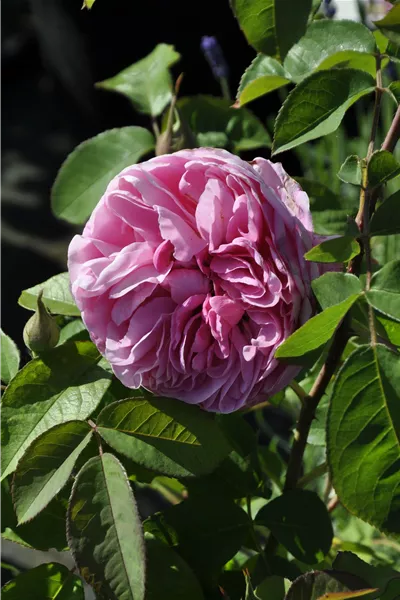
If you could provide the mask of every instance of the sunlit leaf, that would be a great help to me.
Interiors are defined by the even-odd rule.
[[[6,384],[8,384],[18,371],[20,360],[20,354],[17,346],[11,338],[4,333],[2,329],[0,329],[1,343],[0,347],[1,353],[1,380]]]
[[[113,455],[106,453],[89,460],[78,474],[73,487],[68,510],[67,523],[67,534],[70,548],[82,574],[95,590],[119,600],[129,599],[143,600],[145,595],[145,554],[142,527],[132,490],[123,467]]]
[[[400,322],[400,260],[395,260],[389,262],[380,270],[373,275],[371,282],[371,288],[366,294],[367,300],[373,307],[392,319]]]
[[[375,187],[381,185],[391,179],[400,175],[400,164],[393,155],[392,153],[384,150],[379,150],[373,154],[368,164],[368,182],[370,186]]]
[[[258,51],[268,55],[283,59],[292,46],[305,32],[309,15],[312,7],[312,0],[231,0],[232,9],[249,43]]]
[[[286,75],[282,66],[277,60],[263,54],[259,54],[252,62],[242,76],[237,94],[237,104],[241,106],[277,89],[291,82]]]
[[[165,475],[175,477],[199,476],[212,472],[232,449],[215,420],[212,416],[199,408],[173,399],[155,397],[147,399],[127,399],[108,405],[100,414],[97,421],[98,432],[112,448],[144,467]]]
[[[109,130],[79,144],[67,158],[61,167],[52,188],[52,209],[56,217],[74,224],[84,224],[103,195],[110,181],[114,177],[126,167],[136,163],[154,148],[155,143],[153,135],[146,129],[132,126]]]
[[[14,471],[19,460],[33,440],[53,426],[72,420],[84,420],[97,408],[110,383],[111,374],[100,366],[101,356],[95,347],[91,342],[72,342],[55,348],[55,349],[30,362],[16,375],[7,388],[2,399],[2,479]]]
[[[379,343],[376,347],[362,346],[355,350],[346,361],[335,379],[327,422],[327,442],[328,456],[334,488],[344,506],[355,515],[385,531],[400,533],[400,405],[398,393],[400,386],[400,361],[398,355]]]
[[[276,358],[288,359],[294,357],[299,357],[313,350],[319,348],[331,338],[339,324],[351,307],[359,298],[359,294],[353,294],[342,302],[326,309],[319,314],[313,317],[297,330],[281,345],[280,345],[275,353]]]
[[[38,566],[19,575],[14,579],[7,583],[2,589],[2,598],[5,600],[21,600],[25,598],[31,600],[84,600],[84,592],[82,582],[78,576],[74,574],[64,565],[56,563],[46,563]]]
[[[361,162],[359,157],[355,155],[347,156],[346,161],[342,164],[337,176],[344,182],[359,186],[361,185],[362,177]]]
[[[68,273],[61,273],[52,277],[46,281],[36,285],[23,291],[18,299],[18,303],[25,308],[36,311],[37,307],[37,298],[40,291],[43,290],[42,301],[51,313],[60,314],[67,316],[80,316],[80,312],[75,303],[70,291],[70,281]]]
[[[327,240],[309,250],[304,256],[306,260],[311,261],[325,263],[336,263],[347,262],[349,261],[360,253],[360,245],[355,239],[350,236],[343,236]]]
[[[355,60],[360,58],[369,59],[368,55],[374,53],[376,49],[376,43],[374,37],[367,27],[354,21],[344,20],[316,20],[309,25],[305,34],[290,50],[284,62],[284,68],[289,77],[297,82],[318,69],[329,69],[341,63],[345,67],[360,68],[360,63],[356,64]],[[371,56],[372,62],[375,59]]]
[[[172,98],[172,82],[169,68],[179,61],[180,56],[171,45],[161,43],[157,45],[149,55],[110,78],[96,84],[98,87],[123,94],[130,100],[137,111],[154,116],[160,115]]]
[[[91,437],[91,429],[85,421],[69,421],[69,422],[58,425],[45,432],[31,443],[19,463],[13,481],[13,500],[19,524],[29,521],[45,508],[67,482],[75,465],[77,459],[89,442]]]
[[[306,78],[292,90],[281,107],[275,123],[275,132],[273,146],[273,154],[279,153],[311,140],[333,132],[338,128],[348,108],[363,96],[373,91],[375,83],[371,75],[365,72],[354,69],[335,69],[327,71],[319,71]]]

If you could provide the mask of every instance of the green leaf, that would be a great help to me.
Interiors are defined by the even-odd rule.
[[[5,391],[2,402],[2,479],[14,471],[19,460],[33,440],[53,426],[72,420],[84,420],[97,408],[110,383],[111,374],[99,365],[101,357],[94,345],[90,342],[75,342],[58,347],[27,364],[15,377]]]
[[[302,356],[308,352],[319,348],[331,338],[340,322],[360,296],[360,294],[353,294],[345,300],[326,309],[319,314],[313,317],[295,332],[281,345],[280,345],[275,353],[275,357],[283,359]]]
[[[237,109],[233,108],[230,101],[220,98],[203,95],[183,98],[178,101],[178,107],[182,116],[196,137],[198,147],[225,147],[236,153],[247,150],[251,150],[263,147],[270,146],[271,142],[269,134],[260,120],[247,109]]]
[[[374,25],[391,41],[396,44],[400,44],[400,4],[396,4],[385,16],[383,19],[374,22]]]
[[[283,600],[285,596],[285,588],[284,579],[275,575],[267,577],[256,587],[255,592],[255,597],[259,600]]]
[[[64,551],[68,550],[65,531],[65,520],[66,506],[60,503],[54,502],[45,509],[36,519],[21,526],[5,527],[0,537],[3,539],[25,547],[43,551],[53,550]],[[58,507],[54,511],[54,505]]]
[[[10,487],[7,480],[3,480],[1,484],[1,538],[28,547],[46,551],[52,548],[61,551],[67,549],[65,526],[66,502],[60,493],[34,520],[17,527],[17,520],[11,494]]]
[[[329,398],[326,394],[322,399],[318,405],[316,412],[315,417],[312,422],[309,435],[306,443],[316,446],[326,446],[326,423],[327,415],[329,404]]]
[[[400,47],[399,45],[388,40],[387,39],[388,43],[385,52],[390,58],[390,60],[396,63],[400,63]]]
[[[37,307],[37,298],[40,291],[43,290],[42,301],[51,313],[69,316],[80,316],[80,312],[75,303],[70,291],[70,283],[69,274],[66,272],[54,276],[44,282],[23,291],[18,299],[18,303],[25,308],[36,311]]]
[[[400,233],[400,190],[399,190],[386,199],[377,209],[373,215],[370,224],[370,232],[372,236],[381,235],[391,235]]]
[[[291,48],[300,38],[306,30],[308,18],[312,7],[312,0],[231,0],[232,9],[249,43],[259,52],[283,59]]]
[[[318,181],[311,180],[301,177],[295,177],[310,198],[310,206],[313,218],[314,230],[321,234],[345,234],[347,225],[347,217],[350,211],[345,205],[342,198],[332,192],[330,188]]]
[[[94,4],[95,0],[83,0],[83,4],[82,8],[86,8],[90,10]]]
[[[77,459],[89,442],[92,434],[89,425],[83,421],[70,421],[51,428],[33,441],[26,451],[19,463],[13,481],[13,499],[19,525],[32,519],[45,508],[64,486],[70,477]]]
[[[393,83],[392,81],[388,87],[390,91],[394,97],[398,105],[400,102],[400,81],[394,81]]]
[[[373,275],[371,282],[371,289],[366,294],[368,302],[376,309],[396,321],[400,321],[400,260],[395,260],[386,264],[383,268]]]
[[[252,62],[243,75],[240,82],[237,94],[237,104],[239,107],[279,88],[290,83],[290,79],[286,75],[282,65],[276,60],[260,53]]]
[[[375,317],[378,322],[383,328],[386,336],[389,341],[395,346],[400,347],[400,323],[391,319],[386,316],[379,313],[375,313]]]
[[[138,162],[141,158],[152,150],[155,144],[153,135],[146,129],[134,126],[108,130],[78,145],[68,157],[60,168],[52,189],[52,209],[55,216],[74,224],[84,224],[89,217],[104,193],[110,181],[125,168]]]
[[[75,319],[68,323],[62,328],[60,332],[59,345],[60,345],[68,341],[85,341],[90,339],[89,334],[84,324],[81,319]]]
[[[1,380],[7,385],[16,374],[18,372],[20,360],[20,354],[17,346],[13,340],[0,329],[1,353]]]
[[[331,570],[326,572],[320,571],[312,571],[301,576],[293,583],[284,600],[341,600],[362,597],[374,591],[370,589],[361,589],[360,586],[365,587],[364,582],[360,579],[347,573]]]
[[[197,495],[190,495],[188,499],[159,513],[154,514],[143,523],[145,531],[152,534],[164,543],[173,547],[192,568],[199,577],[207,579],[218,572],[228,560],[232,558],[244,543],[250,531],[250,523],[248,517],[242,508],[226,497],[212,496],[205,491]]]
[[[111,91],[123,94],[130,100],[137,111],[156,117],[161,114],[172,98],[172,82],[169,68],[179,61],[180,55],[175,50],[173,46],[161,43],[157,45],[149,55],[110,78],[96,84],[96,86]]]
[[[383,150],[377,150],[372,156],[368,164],[368,181],[369,185],[374,187],[379,186],[400,174],[400,163],[395,158],[391,152]]]
[[[385,53],[388,46],[389,41],[388,40],[377,28],[373,33],[377,46],[378,49],[381,54]]]
[[[145,554],[142,528],[133,493],[125,472],[119,461],[111,454],[105,453],[89,460],[78,473],[72,491],[67,516],[67,535],[70,548],[82,575],[97,590],[101,589],[103,594],[121,600],[143,600],[145,595]]]
[[[146,545],[146,569],[147,573],[146,582],[146,600],[205,600],[201,587],[192,570],[179,554],[165,544],[147,534],[146,535],[145,541]]]
[[[349,184],[360,186],[362,182],[362,178],[361,161],[359,157],[355,155],[352,155],[347,157],[345,161],[341,166],[338,175],[339,179],[346,183],[351,183]]]
[[[347,262],[360,253],[360,247],[358,242],[350,236],[344,236],[328,240],[327,240],[316,246],[315,246],[304,255],[305,259],[309,261],[325,263],[336,263]]]
[[[352,513],[382,530],[400,534],[400,406],[398,394],[400,387],[400,364],[399,357],[385,346],[377,345],[373,347],[360,347],[350,355],[337,375],[334,384],[327,424],[327,443],[328,457],[334,487],[343,505]]]
[[[198,476],[212,472],[232,449],[212,416],[199,408],[177,400],[156,397],[147,399],[128,399],[113,403],[104,408],[97,419],[98,432],[111,447],[140,465],[165,475],[175,477]]]
[[[289,490],[271,501],[258,512],[255,522],[268,528],[276,539],[296,558],[307,564],[315,564],[321,561],[329,551],[332,543],[333,533],[331,521],[325,506],[316,493],[306,490]]]
[[[305,79],[292,90],[281,107],[275,123],[275,135],[273,145],[273,155],[288,150],[305,142],[331,133],[337,129],[341,122],[347,109],[363,96],[373,91],[375,82],[371,75],[365,72],[354,69],[335,69],[327,71],[318,71]]]
[[[244,574],[246,587],[244,600],[284,600],[285,594],[285,587],[284,578],[274,575],[266,577],[263,581],[256,586],[252,581],[248,570],[244,570]]]
[[[239,413],[232,413],[228,415],[217,415],[217,422],[233,449],[230,453],[217,467],[213,472],[206,476],[193,478],[185,481],[189,494],[206,488],[211,493],[219,496],[227,495],[233,498],[240,498],[255,493],[259,483],[256,473],[257,465],[257,439],[254,431]]]
[[[14,508],[12,501],[11,495],[10,486],[6,479],[0,482],[0,504],[1,508],[0,517],[0,536],[4,532],[7,527],[15,527],[17,523],[16,520]]]
[[[349,67],[360,67],[353,62],[361,58],[368,58],[367,54],[373,54],[376,49],[376,43],[374,37],[367,27],[354,21],[344,20],[316,20],[309,25],[305,34],[290,50],[284,62],[285,71],[294,81],[299,82],[314,71],[318,69],[329,69],[340,64]]]
[[[327,272],[320,277],[312,281],[312,289],[322,309],[341,303],[352,295],[361,293],[362,289],[360,280],[354,275],[346,273],[334,272]]]
[[[349,552],[339,552],[336,557],[332,567],[347,572],[362,578],[370,587],[380,588],[379,595],[380,600],[398,600],[400,593],[400,574],[392,568],[384,566],[376,566],[366,563],[353,553]]]
[[[84,591],[80,578],[72,573],[66,566],[56,563],[46,563],[22,573],[5,585],[2,589],[2,598],[5,600],[21,600],[25,598],[31,600],[84,600]]]

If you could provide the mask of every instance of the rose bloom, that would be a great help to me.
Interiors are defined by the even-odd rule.
[[[320,267],[303,259],[304,253],[321,240],[314,236],[308,196],[281,166],[259,157],[249,163],[222,149],[200,148],[157,157],[125,169],[111,181],[81,234],[75,236],[70,244],[68,264],[74,297],[93,341],[111,364],[115,374],[127,388],[143,387],[157,395],[173,397],[191,404],[198,404],[206,410],[227,413],[251,404],[262,394],[267,398],[285,387],[298,372],[298,367],[288,366],[274,358],[275,351],[282,342],[313,313],[311,280],[321,274]]]

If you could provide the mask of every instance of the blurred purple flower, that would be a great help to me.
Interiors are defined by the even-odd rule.
[[[323,8],[324,14],[327,18],[332,18],[335,16],[336,12],[336,7],[333,5],[332,0],[324,0],[323,4]]]
[[[210,67],[215,78],[218,79],[227,78],[229,74],[229,69],[221,48],[217,39],[213,36],[203,36],[200,45],[204,55]]]

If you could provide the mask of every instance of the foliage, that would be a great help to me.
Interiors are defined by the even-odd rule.
[[[68,273],[62,273],[21,293],[19,305],[35,311],[39,297],[61,327],[58,345],[39,352],[20,368],[21,356],[14,342],[1,331],[2,427],[2,537],[29,547],[71,549],[78,571],[74,574],[59,563],[43,564],[18,576],[3,587],[4,599],[28,598],[82,600],[84,580],[101,600],[183,599],[282,600],[343,600],[353,598],[392,600],[400,597],[400,273],[399,246],[400,223],[399,158],[394,147],[400,135],[399,81],[390,81],[382,67],[396,64],[400,55],[400,3],[395,3],[373,34],[363,23],[323,19],[316,0],[231,0],[233,16],[257,55],[240,80],[235,105],[231,99],[203,95],[178,99],[179,81],[174,91],[170,69],[181,57],[171,45],[159,44],[146,58],[96,85],[127,96],[135,110],[151,120],[154,130],[132,126],[106,131],[79,145],[61,166],[51,193],[54,215],[76,225],[84,225],[114,175],[153,152],[161,130],[190,131],[197,145],[224,147],[235,153],[271,148],[274,155],[294,149],[304,171],[299,183],[309,195],[316,231],[324,236],[304,257],[312,263],[340,263],[340,267],[312,281],[317,313],[293,333],[276,351],[276,359],[303,365],[300,375],[284,391],[264,401],[289,413],[297,423],[297,431],[281,437],[274,433],[264,412],[266,402],[248,409],[248,414],[215,415],[170,398],[156,398],[146,391],[125,389],[92,343],[70,292]],[[273,141],[264,123],[248,109],[248,103],[274,91],[283,102],[273,121]],[[141,493],[155,493],[165,507],[144,519],[140,509]],[[360,135],[350,139],[342,122],[350,108]],[[365,115],[372,94],[376,95],[374,109]],[[95,0],[85,0],[84,7],[91,8]],[[273,434],[266,446],[264,433]]]

